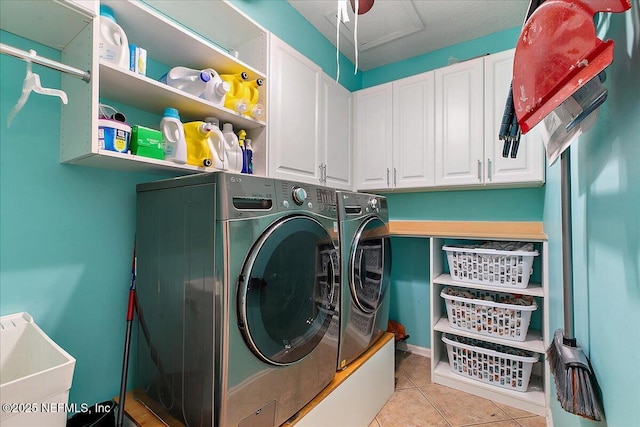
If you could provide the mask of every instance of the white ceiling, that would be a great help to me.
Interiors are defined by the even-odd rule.
[[[364,71],[426,53],[513,27],[522,25],[528,9],[529,0],[376,0],[370,11],[358,17],[358,68]],[[330,41],[335,47],[336,43],[336,17],[338,6],[338,0],[288,0],[291,5]],[[341,24],[340,51],[355,64],[355,59],[353,35],[354,14],[347,0],[350,22]]]

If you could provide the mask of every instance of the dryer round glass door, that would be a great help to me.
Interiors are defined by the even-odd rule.
[[[308,216],[297,215],[285,218],[272,225],[255,243],[244,264],[238,291],[238,320],[244,339],[254,353],[264,361],[278,365],[287,365],[302,359],[318,345],[326,333],[334,313],[336,303],[339,296],[339,281],[336,277],[337,253],[333,240],[325,228],[316,220]]]
[[[353,302],[361,310],[366,313],[372,313],[376,311],[381,302],[388,287],[391,263],[390,248],[388,229],[385,223],[376,217],[370,217],[360,227],[355,235],[351,248],[349,271],[350,276],[349,281]]]

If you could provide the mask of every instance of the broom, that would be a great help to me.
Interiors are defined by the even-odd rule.
[[[604,416],[599,398],[596,392],[596,381],[588,360],[581,347],[574,336],[573,301],[572,246],[570,159],[570,151],[568,147],[561,155],[561,189],[562,211],[562,255],[563,277],[564,332],[560,329],[555,332],[553,340],[546,353],[550,368],[555,380],[558,400],[565,411],[599,422]]]

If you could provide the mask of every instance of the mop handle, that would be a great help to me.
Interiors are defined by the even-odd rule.
[[[571,206],[571,174],[570,147],[568,147],[562,152],[560,165],[561,171],[561,199],[562,221],[562,258],[563,280],[564,331],[565,338],[574,339],[574,309],[573,288],[572,245],[572,229]]]

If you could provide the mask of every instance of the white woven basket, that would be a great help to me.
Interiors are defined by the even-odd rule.
[[[532,305],[521,305],[496,302],[507,297],[514,297],[510,294],[466,289],[464,290],[473,295],[474,299],[447,294],[447,288],[442,290],[440,296],[445,299],[447,314],[450,326],[455,329],[462,330],[485,336],[490,336],[515,341],[525,341],[532,314],[537,308],[537,304],[534,299]],[[490,295],[494,301],[483,300]]]
[[[515,251],[475,248],[444,246],[441,248],[446,251],[451,277],[455,280],[468,283],[482,284],[517,289],[527,288],[532,270],[534,257],[538,255],[538,251]]]
[[[500,387],[522,392],[527,391],[533,365],[539,358],[533,353],[520,351],[531,355],[523,356],[506,353],[511,348],[504,346],[467,338],[443,335],[442,340],[447,346],[449,362],[452,372],[465,377]]]

